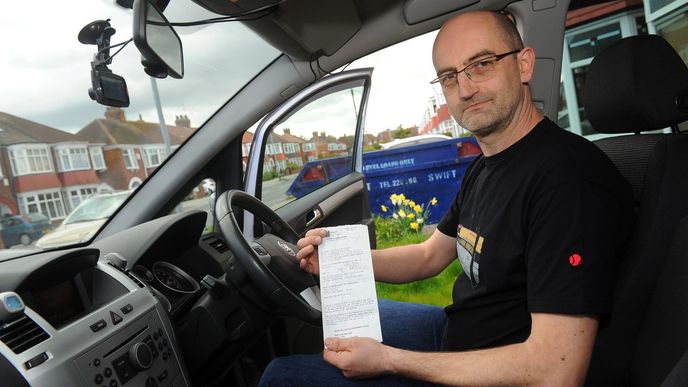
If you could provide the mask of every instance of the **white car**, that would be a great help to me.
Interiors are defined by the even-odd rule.
[[[81,243],[90,240],[93,236],[109,218],[122,204],[130,194],[130,190],[125,192],[107,193],[98,194],[85,200],[76,207],[65,219],[62,224],[39,239],[36,243],[36,247],[43,249],[51,248]]]

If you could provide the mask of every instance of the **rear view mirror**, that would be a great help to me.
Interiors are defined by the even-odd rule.
[[[182,43],[175,30],[159,9],[150,0],[134,0],[134,43],[143,56],[142,64],[144,65],[146,73],[154,77],[163,78],[168,75],[174,78],[181,79],[184,73]]]

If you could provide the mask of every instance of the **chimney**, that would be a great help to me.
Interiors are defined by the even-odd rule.
[[[290,136],[291,132],[290,134],[290,129],[288,128],[284,128],[283,130],[284,134],[289,134]]]
[[[180,116],[175,116],[175,125],[179,127],[190,128],[191,128],[190,121],[190,120],[187,115],[178,115]]]
[[[317,131],[313,131],[312,134],[313,139],[316,140],[318,137],[318,133]]]
[[[105,113],[105,118],[108,119],[123,122],[127,121],[126,120],[125,114],[123,109],[116,107],[107,107]]]

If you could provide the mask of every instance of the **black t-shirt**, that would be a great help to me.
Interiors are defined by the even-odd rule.
[[[633,220],[631,187],[603,152],[587,140],[560,128],[545,117],[534,129],[512,146],[494,156],[477,158],[469,167],[453,204],[438,225],[438,230],[457,239],[457,253],[464,271],[456,280],[453,291],[453,304],[447,307],[448,325],[446,341],[449,350],[464,350],[497,346],[526,341],[531,331],[531,312],[602,315],[610,312],[616,260],[624,245]]]

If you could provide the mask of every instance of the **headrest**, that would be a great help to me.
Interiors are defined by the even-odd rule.
[[[682,122],[688,119],[688,69],[672,46],[658,35],[639,35],[622,39],[612,44],[594,58],[588,69],[584,99],[586,115],[596,131],[603,133],[630,133],[665,128]]]

